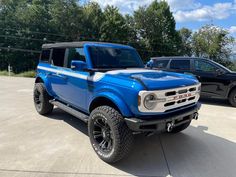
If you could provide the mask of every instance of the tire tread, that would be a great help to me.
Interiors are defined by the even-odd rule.
[[[53,105],[49,103],[50,97],[45,88],[44,84],[42,83],[35,83],[34,92],[37,90],[43,95],[43,98],[42,107],[39,111],[36,107],[37,112],[42,115],[46,115],[51,113],[53,109]]]
[[[236,89],[235,89],[231,91],[229,95],[229,100],[230,104],[234,107],[236,107],[236,102],[234,101],[234,97],[236,94]]]
[[[92,114],[95,112],[100,112],[104,113],[109,116],[109,118],[112,124],[113,128],[117,130],[113,132],[117,134],[113,136],[115,137],[119,137],[116,139],[118,143],[117,144],[116,152],[113,153],[116,154],[109,159],[104,159],[103,157],[99,156],[101,159],[109,163],[114,163],[122,159],[126,156],[127,156],[130,151],[133,144],[133,136],[131,131],[126,124],[123,118],[119,112],[113,108],[108,106],[101,106],[97,108],[90,114]]]

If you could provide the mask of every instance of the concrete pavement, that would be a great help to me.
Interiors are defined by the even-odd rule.
[[[225,101],[205,100],[200,113],[199,121],[194,120],[189,128],[181,133],[173,135],[168,134],[156,135],[147,138],[142,135],[135,135],[135,145],[130,155],[125,159],[114,165],[106,164],[97,157],[90,144],[86,124],[66,113],[56,108],[53,113],[48,117],[38,115],[34,108],[32,99],[33,79],[26,78],[0,77],[0,174],[1,177],[50,177],[107,176],[153,176],[162,177],[166,176],[181,177],[227,177],[236,176],[236,108],[232,108]]]

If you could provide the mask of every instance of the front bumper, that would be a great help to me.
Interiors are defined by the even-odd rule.
[[[125,118],[126,123],[131,130],[137,132],[163,132],[167,130],[167,124],[170,123],[174,126],[172,127],[178,126],[191,121],[193,119],[197,119],[198,113],[199,108],[200,110],[201,105],[202,104],[198,103],[197,104],[187,109],[183,110],[180,112],[165,115],[165,117],[160,117],[154,116],[154,118],[150,120],[146,120],[143,118]]]

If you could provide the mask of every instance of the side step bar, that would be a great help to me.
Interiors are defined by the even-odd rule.
[[[58,101],[54,100],[50,100],[50,103],[56,106],[66,112],[74,116],[87,123],[88,121],[89,116],[69,106]]]

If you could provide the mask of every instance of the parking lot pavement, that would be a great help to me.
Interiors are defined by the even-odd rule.
[[[218,101],[204,100],[198,121],[193,121],[190,127],[181,133],[177,134],[165,134],[148,137],[141,135],[135,135],[135,144],[131,153],[127,158],[116,164],[112,165],[107,164],[100,160],[93,151],[89,141],[86,124],[64,112],[56,108],[53,113],[48,117],[41,116],[37,114],[34,108],[32,98],[32,92],[34,80],[26,78],[0,77],[0,174],[1,177],[43,177],[47,176],[58,177],[97,176],[101,177],[110,176],[158,176],[162,177],[166,176],[181,177],[228,177],[235,176],[236,172],[236,109],[229,106],[226,102]]]

